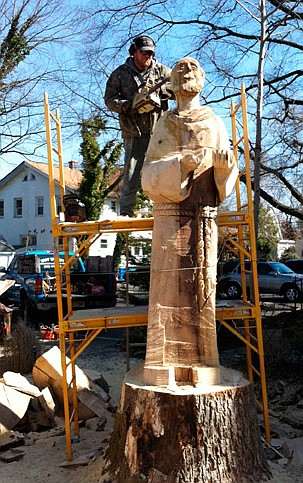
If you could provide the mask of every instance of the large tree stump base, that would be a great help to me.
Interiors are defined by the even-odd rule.
[[[221,383],[214,386],[207,386],[203,389],[190,386],[175,386],[176,389],[143,385],[143,365],[129,372],[124,381],[119,408],[116,415],[115,427],[107,452],[108,470],[114,483],[163,483],[240,483],[264,481],[271,477],[263,451],[258,426],[255,401],[252,385],[236,370],[221,368]]]

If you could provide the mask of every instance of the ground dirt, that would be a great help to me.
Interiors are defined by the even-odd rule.
[[[104,409],[104,417],[89,420],[81,427],[80,441],[73,444],[74,464],[84,455],[90,462],[86,465],[74,465],[63,467],[59,465],[66,462],[66,445],[63,419],[58,418],[56,428],[41,432],[31,432],[25,435],[25,445],[18,448],[25,452],[21,460],[8,463],[0,461],[0,483],[20,483],[27,482],[44,483],[48,482],[55,483],[67,482],[78,483],[114,483],[106,474],[104,456],[114,424],[114,411],[119,401],[123,378],[127,370],[125,351],[121,349],[121,343],[106,334],[106,338],[99,338],[91,344],[78,359],[77,363],[83,370],[92,370],[100,372],[109,385],[111,400],[111,410]],[[303,405],[303,333],[302,312],[295,313],[281,314],[277,317],[272,316],[264,320],[265,359],[267,366],[267,381],[271,432],[272,436],[272,448],[264,444],[272,475],[271,483],[303,483],[303,419],[302,415]],[[221,364],[245,371],[245,356],[243,348],[238,344],[231,343],[229,336],[220,330],[218,334]],[[128,363],[130,368],[143,361],[133,356]],[[42,342],[43,350],[47,350],[54,342]],[[265,429],[261,412],[259,415],[261,432]],[[260,395],[260,387],[256,386],[257,399]]]

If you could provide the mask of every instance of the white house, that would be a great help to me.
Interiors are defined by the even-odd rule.
[[[52,249],[52,243],[50,201],[48,169],[48,164],[29,161],[24,161],[0,181],[0,235],[16,248],[27,247],[35,249]],[[81,171],[77,169],[77,163],[71,161],[64,171],[66,194],[73,194],[77,192],[82,176]],[[113,255],[114,241],[109,239],[107,235],[100,237],[93,250],[93,256],[100,256]],[[119,210],[118,201],[118,192],[114,192],[106,201],[106,210],[115,211]],[[58,212],[61,211],[60,202],[59,187],[56,194]],[[59,169],[54,167],[55,180],[59,180]]]

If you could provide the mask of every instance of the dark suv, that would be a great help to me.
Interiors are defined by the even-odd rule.
[[[273,262],[266,261],[257,263],[258,280],[259,292],[262,294],[276,294],[284,296],[285,300],[289,302],[293,302],[297,300],[302,293],[303,285],[303,274],[298,274],[294,272],[284,264],[279,262]],[[225,294],[228,299],[240,299],[242,294],[241,279],[241,272],[239,260],[234,267],[231,264],[231,269],[228,273],[224,273],[218,280],[217,291],[220,294]],[[251,278],[250,274],[246,272],[246,280],[248,291],[251,284]],[[245,270],[248,272],[251,270],[251,265],[250,261],[245,261]]]

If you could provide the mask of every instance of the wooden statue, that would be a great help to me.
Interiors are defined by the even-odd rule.
[[[230,151],[230,144],[226,129],[222,121],[209,107],[200,106],[199,97],[205,76],[197,61],[190,58],[183,58],[174,68],[171,75],[171,87],[177,100],[177,109],[165,113],[157,125],[147,152],[142,174],[142,188],[154,202],[154,221],[148,323],[147,353],[143,381],[157,385],[180,383],[207,384],[220,382],[219,364],[216,340],[215,311],[215,297],[217,254],[217,207],[232,190],[238,175],[237,165]]]
[[[107,453],[108,469],[112,483],[249,483],[262,481],[270,475],[262,449],[252,385],[237,371],[225,368],[220,371],[216,341],[215,318],[216,251],[217,241],[216,214],[218,205],[231,192],[238,174],[236,163],[229,149],[229,141],[224,124],[209,107],[200,107],[199,98],[205,74],[195,59],[183,58],[172,68],[171,87],[177,100],[177,108],[164,114],[158,122],[147,152],[142,174],[142,186],[154,202],[154,221],[148,325],[147,351],[145,363],[129,372],[125,377],[114,429]]]

